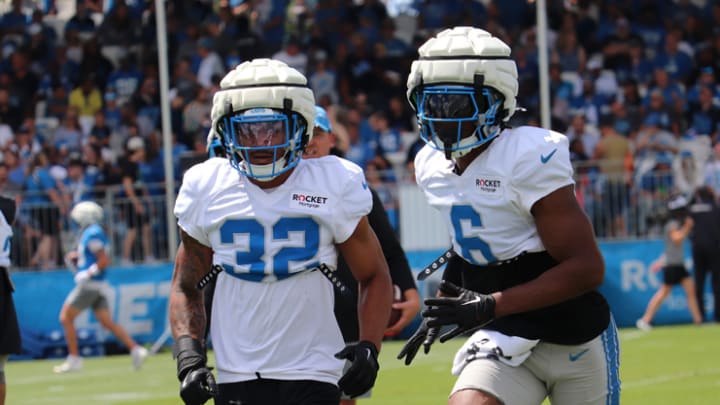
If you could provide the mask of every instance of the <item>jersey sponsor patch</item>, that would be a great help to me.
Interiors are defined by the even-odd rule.
[[[307,192],[293,192],[290,195],[289,207],[294,208],[299,208],[305,210],[321,211],[325,212],[329,210],[328,205],[329,201],[328,197],[317,193]]]
[[[485,195],[490,196],[495,196],[499,197],[503,194],[502,191],[504,185],[502,180],[500,178],[491,176],[483,176],[481,175],[475,179],[476,189]]]

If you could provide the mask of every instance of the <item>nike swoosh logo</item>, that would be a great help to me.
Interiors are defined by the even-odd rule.
[[[557,151],[557,148],[555,149],[547,155],[545,156],[541,155],[540,158],[542,164],[546,164],[553,156]]]
[[[482,299],[481,297],[477,297],[472,300],[464,302],[462,305],[467,305],[479,303],[483,300]]]
[[[575,354],[570,353],[569,356],[569,360],[570,362],[574,362],[581,358],[581,357],[589,351],[589,349],[585,349]]]
[[[362,184],[363,189],[367,189],[368,187],[368,186],[367,182],[363,181]]]

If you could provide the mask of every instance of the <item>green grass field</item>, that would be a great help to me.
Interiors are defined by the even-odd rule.
[[[623,385],[622,404],[666,404],[703,405],[720,403],[720,326],[709,325],[700,327],[686,326],[659,327],[646,334],[629,328],[620,331],[622,348],[621,375]],[[6,368],[8,387],[7,405],[76,404],[99,404],[103,405],[138,404],[154,405],[179,404],[178,384],[175,378],[175,364],[169,352],[165,351],[148,359],[140,372],[132,372],[130,356],[112,356],[86,359],[83,372],[61,375],[52,374],[52,368],[59,360],[18,361],[9,363]],[[446,403],[446,397],[454,379],[450,374],[450,361],[463,340],[458,339],[444,344],[435,344],[429,356],[420,354],[409,368],[395,358],[403,342],[386,342],[381,353],[381,371],[371,399],[358,401],[364,405],[391,405],[395,404],[434,405]]]

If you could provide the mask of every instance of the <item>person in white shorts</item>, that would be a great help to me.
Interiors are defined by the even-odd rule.
[[[511,128],[508,122],[515,112],[518,88],[517,69],[508,45],[486,31],[471,27],[457,27],[442,31],[419,47],[419,59],[413,62],[407,83],[409,100],[417,114],[421,138],[427,143],[415,157],[415,177],[429,204],[439,211],[449,230],[453,256],[447,263],[437,297],[426,299],[422,324],[398,355],[409,365],[422,345],[426,354],[444,326],[449,328],[439,338],[442,343],[457,335],[473,333],[454,357],[453,372],[458,377],[449,397],[449,404],[485,404],[540,405],[547,397],[553,405],[612,404],[619,403],[619,350],[616,331],[606,300],[596,290],[604,279],[604,263],[591,226],[576,199],[567,137],[551,130],[527,126]]]

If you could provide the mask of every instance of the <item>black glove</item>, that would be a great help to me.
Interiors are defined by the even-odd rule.
[[[447,296],[431,298],[424,301],[428,308],[421,313],[424,318],[434,318],[428,320],[428,327],[441,327],[445,325],[455,325],[457,326],[440,337],[441,343],[467,331],[481,327],[494,319],[495,305],[495,300],[492,296],[479,293],[460,287],[448,281],[443,280],[439,287],[440,291]]]
[[[421,344],[423,345],[425,354],[428,354],[431,346],[435,341],[440,328],[438,327],[429,327],[428,322],[431,318],[423,318],[423,319],[420,325],[401,350],[397,357],[399,359],[405,358],[405,365],[410,365],[417,353]]]
[[[218,393],[218,389],[213,375],[210,368],[206,367],[202,367],[191,371],[186,375],[181,384],[180,395],[186,405],[202,405],[212,397],[214,398]]]
[[[378,352],[376,347],[372,342],[366,341],[361,341],[357,343],[349,344],[341,351],[335,354],[336,358],[349,360],[351,365],[338,382],[338,385],[343,392],[351,397],[356,397],[366,392],[373,387],[379,369],[379,365],[377,360]]]
[[[181,383],[180,395],[186,405],[202,405],[209,399],[216,396],[218,391],[215,381],[210,369],[206,365],[207,361],[204,346],[198,341],[187,335],[183,335],[178,338],[173,348],[173,355],[177,361],[177,374],[178,378]]]

